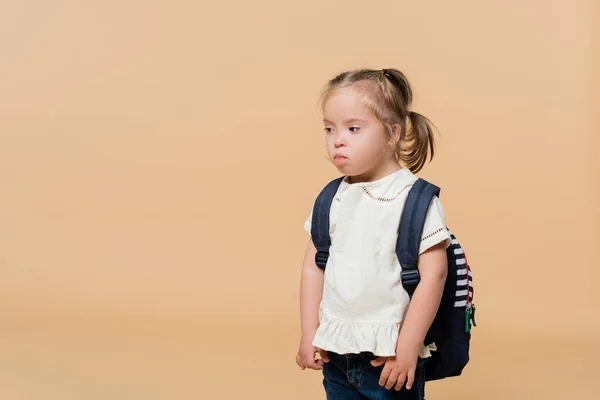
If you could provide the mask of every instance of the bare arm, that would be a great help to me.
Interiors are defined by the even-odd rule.
[[[315,256],[317,251],[311,239],[308,244],[305,255],[302,268],[300,288],[300,303],[301,325],[302,334],[296,361],[300,368],[321,369],[324,362],[328,362],[329,358],[325,351],[315,348],[312,343],[315,334],[319,326],[319,308],[323,292],[324,272],[315,264]],[[316,352],[320,352],[321,360],[315,360]]]
[[[409,346],[415,349],[420,349],[439,307],[447,275],[447,260],[445,243],[443,242],[423,252],[419,257],[418,263],[420,276],[420,281],[412,297],[405,320],[402,325],[398,341],[399,346]]]
[[[400,330],[396,348],[396,356],[390,357],[387,362],[383,357],[372,362],[373,365],[386,364],[381,374],[379,383],[389,389],[395,386],[396,390],[400,390],[406,381],[407,390],[411,388],[414,382],[416,363],[426,335],[431,325],[439,307],[447,275],[447,263],[445,243],[440,243],[424,252],[419,256],[418,267],[421,279],[412,297],[407,314]]]
[[[311,239],[308,244],[303,263],[301,275],[300,290],[300,310],[301,318],[302,340],[312,341],[313,337],[319,325],[319,305],[322,298],[324,277],[324,272],[315,264],[315,256],[317,251]]]

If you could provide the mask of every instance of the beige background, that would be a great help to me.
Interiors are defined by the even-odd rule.
[[[593,1],[377,1],[368,6],[360,1],[247,2],[117,1],[91,2],[26,0],[3,2],[0,17],[0,389],[1,399],[323,399],[320,373],[299,371],[294,361],[299,336],[298,287],[300,266],[308,235],[301,228],[319,188],[338,173],[326,160],[316,97],[325,81],[343,69],[396,67],[406,72],[416,92],[415,109],[430,117],[440,129],[438,156],[420,175],[440,185],[448,222],[467,250],[475,275],[478,326],[474,332],[471,362],[463,377],[428,385],[428,399],[598,399],[597,362],[600,330],[598,290],[600,164],[595,157],[599,144],[600,7]]]

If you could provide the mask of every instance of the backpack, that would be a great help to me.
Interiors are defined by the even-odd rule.
[[[425,364],[425,380],[430,381],[459,376],[470,359],[469,352],[472,325],[476,326],[475,321],[475,307],[472,302],[474,290],[472,274],[463,249],[454,235],[449,231],[453,242],[446,250],[447,255],[448,271],[442,298],[436,315],[424,340],[424,344],[435,342],[437,348]],[[420,280],[417,262],[420,239],[429,206],[434,196],[439,196],[440,188],[419,177],[410,190],[401,216],[396,247],[396,253],[402,268],[401,277],[403,286],[411,298]],[[317,250],[315,261],[318,267],[324,270],[328,261],[330,243],[329,230],[329,213],[332,201],[344,176],[332,180],[320,193],[315,201],[312,216],[311,236]]]

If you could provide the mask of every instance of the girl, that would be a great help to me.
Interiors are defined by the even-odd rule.
[[[435,342],[424,346],[423,341],[438,309],[447,273],[446,248],[452,243],[439,198],[433,197],[420,241],[419,258],[420,281],[411,301],[400,280],[401,269],[395,250],[399,220],[408,191],[417,178],[414,174],[422,168],[428,157],[433,158],[434,144],[432,125],[427,118],[411,110],[412,90],[404,74],[395,69],[374,70],[362,69],[342,73],[329,82],[321,98],[326,145],[329,159],[345,177],[338,189],[330,210],[330,228],[331,246],[325,272],[315,264],[316,247],[310,239],[305,256],[300,283],[301,325],[302,334],[296,360],[300,368],[322,369],[327,400],[390,399],[424,399],[424,364],[435,349]],[[305,230],[311,231],[312,212],[305,224]]]

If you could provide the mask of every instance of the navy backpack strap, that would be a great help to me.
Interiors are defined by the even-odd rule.
[[[327,184],[317,197],[314,204],[312,216],[311,231],[312,240],[317,250],[315,260],[318,267],[325,269],[329,254],[330,242],[329,230],[330,222],[330,211],[331,205],[338,188],[344,177],[343,175]]]
[[[401,276],[403,286],[411,298],[420,280],[420,276],[417,267],[421,237],[428,209],[434,196],[439,196],[440,188],[420,178],[418,178],[409,192],[400,221],[399,231],[396,248],[396,253],[402,269]]]

